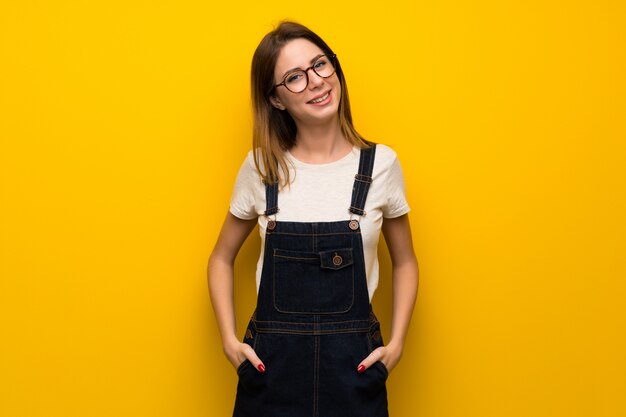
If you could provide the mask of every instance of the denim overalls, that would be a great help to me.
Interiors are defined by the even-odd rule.
[[[269,220],[267,225],[263,267],[256,309],[248,325],[243,342],[251,346],[266,366],[266,373],[259,373],[247,359],[236,369],[239,377],[233,417],[388,417],[386,388],[387,370],[380,360],[362,373],[357,373],[357,365],[374,349],[383,345],[379,323],[371,308],[367,287],[363,248],[359,221],[349,220],[325,222],[288,222]],[[360,151],[359,171],[355,179],[349,211],[355,215],[363,215],[375,157],[375,146]],[[266,184],[266,217],[277,213],[278,184]]]

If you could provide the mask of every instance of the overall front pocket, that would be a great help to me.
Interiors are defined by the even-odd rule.
[[[352,306],[354,299],[354,269],[352,248],[341,248],[317,252],[307,252],[273,249],[273,288],[274,306],[278,311],[288,313],[340,313],[347,312]]]

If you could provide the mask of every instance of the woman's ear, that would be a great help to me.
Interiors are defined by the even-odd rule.
[[[285,110],[285,107],[275,95],[271,95],[269,98],[272,105],[278,109],[281,110]]]

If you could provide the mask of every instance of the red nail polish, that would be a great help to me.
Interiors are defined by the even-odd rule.
[[[359,373],[361,373],[365,370],[365,366],[361,364],[357,369],[358,374]]]
[[[259,364],[258,367],[259,371],[262,373],[264,373],[266,370],[264,365],[263,364]]]

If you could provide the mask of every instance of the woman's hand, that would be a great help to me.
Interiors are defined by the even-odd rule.
[[[371,352],[359,365],[356,370],[360,373],[363,372],[376,362],[381,361],[385,366],[389,372],[397,365],[402,355],[402,346],[391,341],[388,345],[378,347]]]
[[[224,347],[224,353],[236,369],[247,359],[259,372],[264,373],[265,371],[265,366],[250,345],[237,341],[235,341]]]

